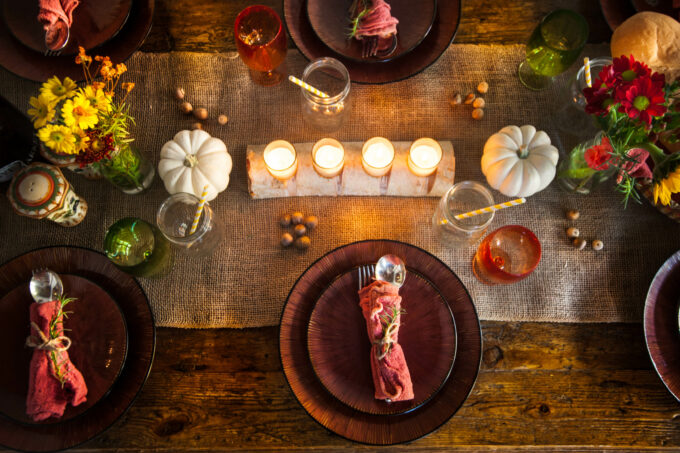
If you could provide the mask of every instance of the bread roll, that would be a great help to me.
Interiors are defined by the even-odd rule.
[[[668,82],[680,78],[680,23],[671,17],[663,14],[648,11],[635,14],[624,22],[614,31],[611,41],[611,49],[612,57],[628,56],[632,54],[635,59],[646,63],[655,71],[665,73]]]

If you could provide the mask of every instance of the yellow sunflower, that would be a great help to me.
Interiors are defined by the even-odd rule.
[[[82,94],[78,94],[75,98],[67,100],[64,104],[61,111],[64,122],[67,126],[75,127],[85,130],[94,127],[98,122],[98,112]]]
[[[62,83],[57,76],[54,76],[43,84],[40,90],[41,94],[46,96],[49,101],[56,103],[60,101],[71,97],[75,95],[77,86],[75,82],[69,78],[67,76]]]
[[[32,107],[28,109],[28,113],[31,117],[31,119],[34,123],[34,127],[38,129],[44,126],[54,118],[56,112],[54,108],[54,103],[50,102],[47,96],[42,94],[37,97],[31,97],[29,102]]]
[[[109,112],[111,109],[111,99],[106,95],[102,89],[96,89],[91,85],[87,85],[82,92],[84,97],[90,102],[90,104],[100,111],[105,112]]]
[[[653,192],[655,205],[659,199],[663,205],[669,205],[671,200],[671,195],[674,193],[680,192],[680,165],[678,165],[674,171],[670,173],[662,180],[654,185]]]
[[[38,130],[38,137],[47,147],[60,154],[75,154],[75,138],[71,130],[67,127],[59,125],[47,125]]]
[[[76,153],[79,153],[89,148],[90,144],[90,139],[88,135],[84,131],[80,129],[73,130],[73,134],[75,141],[74,145]]]

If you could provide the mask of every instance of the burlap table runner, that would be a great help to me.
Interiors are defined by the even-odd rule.
[[[475,247],[452,249],[441,246],[433,236],[430,221],[437,200],[422,198],[295,198],[252,201],[247,194],[245,146],[282,138],[295,142],[312,142],[325,136],[302,123],[299,88],[288,83],[270,88],[255,86],[236,54],[136,54],[128,61],[128,80],[137,82],[130,104],[138,125],[133,128],[137,146],[157,162],[161,145],[181,129],[189,128],[194,119],[182,114],[171,92],[182,85],[194,107],[205,106],[213,118],[224,112],[231,119],[224,128],[211,118],[205,129],[226,142],[235,164],[229,188],[212,203],[227,238],[211,258],[195,261],[178,256],[171,274],[161,279],[140,279],[150,299],[159,325],[181,327],[237,327],[277,325],[288,290],[310,263],[337,246],[362,239],[383,238],[408,242],[426,249],[445,261],[458,275],[470,291],[482,319],[516,321],[640,321],[647,289],[658,267],[680,246],[680,227],[645,203],[621,209],[619,195],[608,186],[588,196],[567,195],[554,185],[529,199],[526,205],[498,212],[492,227],[518,222],[534,230],[543,245],[543,258],[535,274],[516,285],[488,287],[476,281],[470,265]],[[361,141],[378,134],[394,140],[411,140],[423,136],[452,140],[457,157],[456,182],[468,179],[484,181],[479,163],[485,138],[507,124],[535,124],[559,143],[573,144],[576,139],[556,131],[554,113],[565,100],[566,75],[547,91],[536,93],[522,87],[514,73],[524,51],[522,46],[453,45],[438,61],[421,74],[401,82],[380,86],[352,85],[354,108],[350,122],[332,137],[348,141]],[[78,193],[87,199],[90,209],[82,225],[68,230],[48,221],[37,221],[14,215],[6,198],[0,196],[0,234],[3,239],[0,257],[2,261],[40,246],[55,244],[79,245],[101,250],[105,228],[123,216],[137,216],[152,221],[166,193],[159,179],[144,195],[126,196],[104,182],[92,182],[67,172]],[[318,215],[321,225],[312,235],[312,246],[306,253],[280,249],[278,215],[296,210]],[[483,121],[472,120],[468,106],[451,107],[446,99],[456,90],[466,94],[484,79],[490,84]],[[564,209],[576,207],[583,213],[577,224],[585,238],[604,240],[604,251],[574,251],[565,237]],[[25,111],[37,86],[0,69],[0,93]],[[307,61],[293,50],[287,57],[288,72],[300,75]],[[607,54],[606,45],[586,49],[590,57]],[[508,199],[494,192],[496,201]]]

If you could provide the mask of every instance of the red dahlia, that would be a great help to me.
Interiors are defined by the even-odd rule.
[[[664,92],[662,87],[653,82],[652,77],[636,78],[625,90],[621,89],[616,92],[617,101],[621,104],[619,111],[624,112],[632,119],[639,118],[641,122],[645,123],[650,127],[653,117],[658,117],[663,115],[667,112],[667,107],[663,105],[665,102]]]

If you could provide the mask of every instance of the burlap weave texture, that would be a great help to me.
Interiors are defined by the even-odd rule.
[[[587,197],[567,194],[554,185],[529,199],[526,205],[498,212],[491,227],[514,223],[532,228],[543,245],[543,258],[536,272],[524,282],[508,286],[486,286],[475,280],[470,265],[475,247],[449,249],[436,242],[430,223],[436,199],[375,197],[303,198],[252,200],[248,197],[245,164],[246,144],[262,144],[281,137],[291,142],[312,142],[327,135],[309,128],[302,120],[299,88],[287,82],[269,89],[252,84],[246,69],[235,54],[135,54],[128,62],[127,80],[137,82],[131,100],[136,145],[157,164],[161,146],[179,130],[189,128],[195,120],[181,113],[172,89],[182,86],[194,107],[206,107],[211,115],[205,129],[226,142],[235,163],[229,188],[211,203],[227,240],[209,259],[193,260],[178,256],[171,274],[161,279],[140,279],[150,299],[159,325],[181,327],[241,327],[277,325],[288,290],[310,263],[337,246],[363,239],[394,239],[420,246],[447,262],[468,288],[483,320],[587,322],[641,321],[646,290],[657,269],[680,245],[680,227],[645,203],[622,208],[619,195],[607,185]],[[479,164],[485,139],[505,124],[530,124],[547,131],[559,147],[570,146],[579,138],[559,131],[555,112],[566,102],[566,74],[545,92],[532,92],[520,86],[515,70],[523,55],[523,46],[453,45],[434,65],[415,77],[389,85],[352,85],[353,113],[346,127],[331,136],[342,141],[362,141],[376,135],[406,141],[425,136],[452,141],[456,152],[456,180],[484,180]],[[120,217],[137,216],[152,221],[166,191],[158,178],[149,192],[135,196],[123,195],[104,181],[92,182],[68,172],[66,176],[90,206],[83,224],[71,229],[14,215],[5,196],[0,198],[1,261],[43,245],[64,244],[85,246],[101,250],[105,229]],[[321,226],[311,234],[312,246],[307,252],[280,249],[278,215],[295,210],[319,216]],[[469,106],[451,107],[447,100],[456,90],[465,95],[483,80],[489,82],[484,120],[472,120]],[[37,85],[0,70],[0,93],[25,111]],[[603,239],[606,248],[600,252],[574,250],[566,238],[564,229],[574,224],[586,239]],[[286,59],[289,73],[300,75],[307,61],[293,50]],[[576,207],[583,213],[577,222],[566,221],[563,210]],[[587,48],[591,58],[607,53],[606,45]],[[227,126],[219,126],[215,118],[222,112],[230,117]],[[495,200],[504,202],[508,198],[494,191]]]

